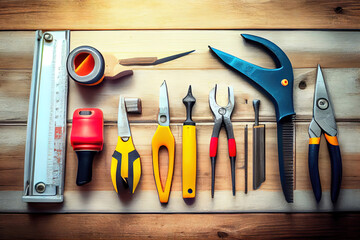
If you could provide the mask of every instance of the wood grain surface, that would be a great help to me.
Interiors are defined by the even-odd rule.
[[[123,1],[110,0],[105,2],[100,0],[84,1],[68,0],[60,2],[48,0],[15,2],[8,0],[1,0],[0,24],[1,30],[67,29],[95,29],[99,30],[104,29],[270,29],[291,29],[355,29],[360,27],[359,1],[355,0],[341,1],[337,0],[333,1],[321,0],[322,1],[291,0],[249,1],[245,0],[235,1],[228,0],[224,1],[209,0],[193,1],[189,0],[181,1],[172,0],[168,1],[154,0],[145,2],[140,0],[130,1]]]
[[[65,185],[67,191],[112,191],[113,187],[110,177],[110,170],[111,158],[117,142],[117,125],[106,125],[104,130],[105,138],[105,143],[103,151],[96,155],[93,165],[93,181],[84,186],[80,187],[75,184],[77,169],[77,157],[70,144],[68,144],[66,162],[66,180]],[[23,187],[23,161],[26,132],[25,126],[0,126],[1,139],[0,160],[0,170],[4,173],[0,175],[0,191],[9,190],[21,191]],[[358,173],[360,169],[359,160],[359,143],[353,140],[360,138],[360,123],[338,123],[339,137],[343,162],[343,174],[342,189],[357,189],[360,184],[360,177]],[[152,167],[152,159],[150,143],[157,126],[156,124],[136,124],[130,124],[134,143],[141,157],[142,167],[142,176],[137,191],[149,190],[156,191]],[[197,125],[198,156],[197,185],[198,191],[210,191],[210,162],[208,157],[209,141],[211,135],[212,125],[203,123]],[[267,122],[266,127],[266,181],[261,187],[261,191],[281,191],[278,174],[278,167],[276,141],[276,124]],[[307,162],[308,134],[307,135],[308,123],[298,123],[296,130],[296,179],[295,190],[311,189],[308,173]],[[249,190],[252,191],[252,134],[250,122],[234,123],[234,130],[237,147],[236,177],[237,191],[244,191],[244,142],[243,138],[245,124],[249,124]],[[223,130],[220,135],[218,157],[216,169],[216,190],[231,190],[230,164],[228,158],[225,132]],[[181,191],[181,168],[182,124],[172,124],[171,129],[174,135],[176,143],[175,168],[172,187],[172,191]],[[330,160],[324,139],[321,144],[319,159],[321,180],[324,191],[328,191],[330,187]],[[167,170],[166,151],[160,153],[160,167],[162,180],[166,178]],[[69,134],[72,126],[68,126]],[[68,134],[68,143],[71,135]],[[349,134],[353,137],[348,138]]]
[[[23,164],[26,135],[26,125],[35,29],[257,29],[289,29],[290,31],[246,31],[275,41],[287,53],[295,69],[295,105],[298,116],[296,140],[296,189],[310,188],[306,168],[307,161],[307,128],[310,117],[316,64],[321,63],[329,86],[335,107],[344,166],[344,189],[359,186],[359,146],[357,142],[359,130],[359,67],[359,31],[291,31],[293,29],[360,29],[359,1],[221,1],[182,2],[172,1],[106,1],[63,1],[61,5],[56,1],[17,2],[0,0],[0,30],[32,30],[28,31],[0,31],[0,163],[0,190],[22,190],[23,180]],[[252,121],[252,109],[249,103],[254,97],[262,99],[261,121],[267,121],[267,137],[274,144],[275,134],[272,105],[240,76],[227,71],[208,51],[207,44],[249,61],[267,67],[274,67],[272,60],[258,48],[244,42],[239,35],[240,31],[134,31],[72,32],[71,47],[88,44],[96,47],[104,54],[110,75],[124,68],[113,63],[119,58],[156,56],[162,57],[196,48],[195,54],[162,65],[147,67],[133,67],[135,75],[119,83],[106,83],[93,90],[81,89],[71,82],[69,105],[69,129],[70,133],[72,111],[79,106],[93,106],[104,107],[106,121],[105,136],[110,142],[95,162],[94,181],[83,190],[113,189],[106,173],[109,169],[109,158],[116,139],[116,127],[117,99],[119,94],[139,95],[139,91],[133,91],[130,86],[143,86],[154,90],[140,90],[145,108],[142,115],[129,115],[135,145],[140,152],[146,169],[140,189],[153,189],[148,138],[140,138],[143,133],[149,137],[154,133],[156,112],[151,110],[158,100],[150,95],[158,92],[159,83],[151,86],[150,81],[167,80],[171,92],[172,129],[179,145],[181,144],[180,126],[184,118],[181,100],[189,83],[197,85],[198,105],[194,110],[201,142],[198,148],[207,153],[207,140],[211,126],[211,117],[207,104],[207,94],[216,81],[220,82],[218,99],[220,103],[226,103],[226,85],[236,85],[239,107],[234,114],[239,152],[242,148],[243,125]],[[97,238],[118,239],[136,239],[148,237],[157,239],[174,238],[190,239],[219,238],[244,239],[315,238],[356,239],[360,238],[359,213],[340,214],[106,214],[0,214],[0,239],[20,238],[35,239],[93,239]],[[230,185],[228,160],[226,154],[226,146],[221,147],[218,168],[217,189],[228,189]],[[322,186],[328,190],[330,169],[326,147],[322,140],[320,156]],[[68,157],[66,186],[76,191],[75,179],[76,157],[68,144]],[[270,191],[278,187],[277,162],[272,162],[266,166],[270,176],[263,188]],[[209,189],[208,163],[206,155],[200,157],[200,189]],[[239,157],[237,164],[238,186],[241,190],[243,158]],[[180,190],[180,168],[176,166],[173,190]],[[277,159],[273,144],[267,144],[269,159]],[[179,82],[181,70],[186,78],[183,87]],[[299,85],[305,82],[306,87],[300,90]],[[85,96],[93,94],[94,100]],[[192,82],[193,78],[200,81]]]
[[[244,214],[192,214],[172,214],[168,215],[160,214],[75,214],[37,214],[33,215],[15,214],[4,214],[0,219],[0,239],[113,239],[142,239],[150,237],[156,239],[260,239],[289,239],[293,238],[300,239],[358,239],[360,235],[360,226],[358,214]]]

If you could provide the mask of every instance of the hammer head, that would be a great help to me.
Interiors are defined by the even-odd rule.
[[[248,41],[259,44],[266,48],[271,54],[278,68],[272,69],[263,68],[216,49],[209,46],[213,53],[223,61],[228,66],[246,76],[250,81],[253,84],[265,93],[271,99],[274,104],[276,112],[277,121],[279,121],[283,118],[295,114],[293,104],[293,85],[294,79],[292,66],[290,61],[286,55],[277,45],[266,39],[257,36],[246,34],[242,34],[243,38]]]

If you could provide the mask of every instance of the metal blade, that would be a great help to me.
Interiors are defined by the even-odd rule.
[[[280,177],[282,188],[285,198],[287,202],[292,203],[293,201],[294,176],[294,161],[293,163],[294,155],[294,131],[293,116],[288,116],[277,123],[278,152],[279,162],[279,167]]]
[[[330,99],[321,69],[319,64],[318,66],[317,77],[314,96],[313,113],[313,117],[317,123],[328,135],[333,136],[337,136],[337,127],[332,106]]]
[[[253,189],[255,190],[259,188],[261,184],[265,181],[265,125],[261,125],[255,126],[254,124],[253,131]]]
[[[169,126],[170,121],[169,110],[169,105],[167,87],[165,79],[164,81],[160,87],[159,104],[159,110],[158,121],[159,125],[164,126]]]
[[[125,100],[123,96],[120,96],[119,102],[118,117],[118,136],[122,137],[123,138],[127,138],[131,136],[128,119],[127,116],[126,108],[125,104]]]
[[[149,65],[156,65],[170,61],[174,60],[181,57],[185,56],[195,51],[196,50],[191,50],[193,51],[190,51],[174,55],[163,58],[157,60],[151,64]]]

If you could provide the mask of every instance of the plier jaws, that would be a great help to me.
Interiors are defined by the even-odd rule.
[[[320,66],[318,66],[318,70],[316,83],[314,96],[313,111],[313,117],[309,127],[309,151],[308,155],[309,167],[309,174],[314,194],[317,202],[321,200],[322,193],[319,173],[318,164],[319,147],[321,136],[324,133],[329,152],[331,164],[331,199],[334,204],[337,200],[339,195],[342,178],[342,161],[337,135],[337,129],[336,122],[332,106],[325,83]]]
[[[218,142],[219,134],[222,126],[224,126],[227,134],[229,154],[231,166],[232,180],[232,187],[233,195],[235,195],[235,170],[236,148],[236,144],[234,136],[233,128],[231,120],[231,117],[235,104],[234,92],[232,87],[228,87],[228,102],[227,106],[223,107],[219,106],[216,102],[216,96],[217,84],[210,92],[209,97],[209,102],[210,108],[215,118],[213,130],[210,143],[210,154],[212,173],[212,185],[211,192],[213,198],[214,196],[215,174],[215,166],[217,154]]]

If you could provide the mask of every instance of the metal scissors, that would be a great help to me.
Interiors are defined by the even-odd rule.
[[[342,177],[342,163],[340,150],[337,135],[337,128],[333,108],[328,93],[320,65],[318,65],[313,107],[313,117],[309,127],[309,152],[308,154],[310,179],[315,197],[318,203],[321,199],[322,192],[319,173],[318,164],[319,147],[321,135],[324,133],[330,155],[331,167],[331,199],[334,204],[338,200]]]

